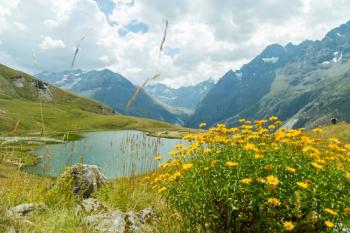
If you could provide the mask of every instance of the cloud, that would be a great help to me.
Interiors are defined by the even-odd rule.
[[[46,36],[44,36],[42,41],[39,46],[41,47],[39,48],[46,50],[46,49],[57,48],[65,48],[65,45],[63,41],[61,40],[57,40],[50,38],[52,37]]]
[[[349,20],[350,1],[342,0],[323,1],[309,0],[261,0],[251,1],[229,0],[216,1],[212,0],[95,0],[33,0],[29,1],[1,0],[0,5],[0,62],[34,73],[43,70],[51,70],[55,71],[68,69],[78,42],[83,36],[87,37],[81,43],[75,67],[87,70],[109,68],[127,77],[137,84],[159,72],[162,82],[173,86],[188,85],[210,78],[219,78],[230,69],[238,69],[255,56],[271,43],[279,43],[283,45],[289,42],[298,43],[306,39],[320,39],[329,30]],[[165,20],[169,21],[168,33],[163,52],[159,55],[159,48],[163,33]],[[38,68],[32,66],[32,52],[37,54]]]

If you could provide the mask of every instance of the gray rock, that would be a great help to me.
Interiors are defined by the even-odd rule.
[[[86,217],[84,220],[85,223],[93,227],[97,232],[106,233],[124,233],[126,230],[126,222],[125,220],[126,214],[122,212],[118,211],[113,211],[115,212],[105,214],[95,215]]]
[[[146,208],[137,213],[130,211],[126,213],[119,211],[115,211],[110,213],[90,216],[85,218],[84,221],[87,224],[93,227],[97,232],[106,233],[124,233],[128,232],[137,233],[148,232],[146,223],[152,223],[156,218],[156,214],[153,208]]]
[[[130,232],[139,233],[143,232],[142,229],[142,225],[138,216],[135,212],[129,211],[131,212],[127,212],[126,215],[125,222],[126,220],[126,232]]]
[[[106,181],[106,177],[104,175],[96,165],[76,164],[71,167],[70,169],[61,174],[59,178],[60,180],[65,179],[72,182],[72,193],[83,196],[83,198],[89,198],[92,193],[100,189],[104,185]]]
[[[41,203],[25,203],[16,206],[12,208],[7,211],[7,216],[11,218],[21,218],[39,211],[46,209],[47,207],[45,204]]]
[[[151,223],[156,220],[157,216],[157,215],[154,209],[149,207],[150,208],[146,208],[138,212],[138,216],[140,220],[141,223],[143,224],[147,223]]]
[[[87,198],[89,199],[84,199],[80,205],[82,210],[89,213],[90,212],[98,211],[102,211],[109,210],[109,207],[106,205],[102,203],[98,200],[94,198]]]

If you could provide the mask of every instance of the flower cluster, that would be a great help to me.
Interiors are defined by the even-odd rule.
[[[253,232],[263,228],[270,232],[282,231],[291,232],[316,232],[349,227],[350,203],[350,144],[343,145],[337,138],[323,139],[317,135],[322,134],[322,129],[314,129],[311,136],[302,129],[285,129],[280,127],[281,123],[274,115],[267,120],[248,121],[242,118],[240,127],[228,128],[222,123],[201,134],[184,136],[184,140],[189,142],[188,146],[181,144],[176,146],[174,150],[169,153],[171,157],[167,162],[160,164],[160,169],[153,174],[150,180],[152,186],[165,197],[168,202],[184,215],[194,228],[202,226],[212,230],[227,232],[235,231],[246,232]]]

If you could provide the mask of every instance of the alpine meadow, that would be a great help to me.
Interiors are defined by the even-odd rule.
[[[279,233],[350,232],[350,80],[350,2],[342,0],[321,1],[311,0],[204,1],[136,0],[0,0],[0,232],[9,233],[186,233]]]

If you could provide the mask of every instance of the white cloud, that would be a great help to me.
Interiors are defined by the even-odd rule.
[[[99,60],[104,63],[109,63],[110,61],[108,56],[104,55],[102,56],[101,57],[100,55]]]
[[[159,72],[162,82],[175,86],[192,84],[211,77],[217,79],[230,69],[237,69],[255,56],[267,45],[273,43],[285,44],[289,42],[298,43],[306,39],[320,39],[329,30],[349,20],[350,1],[340,0],[325,1],[307,0],[259,0],[255,1],[225,0],[220,1],[208,0],[114,0],[116,7],[108,18],[100,11],[95,1],[91,0],[34,0],[28,1],[0,0],[0,36],[2,43],[0,50],[0,62],[35,73],[44,70],[63,70],[68,69],[77,44],[82,36],[86,37],[80,44],[81,48],[74,67],[88,70],[109,68],[127,77],[137,84]],[[163,53],[159,56],[159,47],[163,32],[165,18],[170,22],[165,46],[177,49],[176,56]],[[131,31],[123,36],[118,33],[121,29],[126,30],[131,22],[141,22],[148,25],[148,31],[135,33]],[[33,50],[37,55],[39,69],[32,68],[32,56]],[[22,23],[23,27],[15,26],[14,22]],[[45,35],[44,39],[39,35]]]
[[[42,41],[39,46],[41,47],[39,48],[46,50],[46,49],[57,48],[65,48],[65,45],[63,41],[58,39],[57,40],[52,38],[48,36],[44,36]]]
[[[58,26],[59,24],[57,21],[49,19],[48,19],[44,21],[44,25],[48,27],[53,27],[53,28]]]

